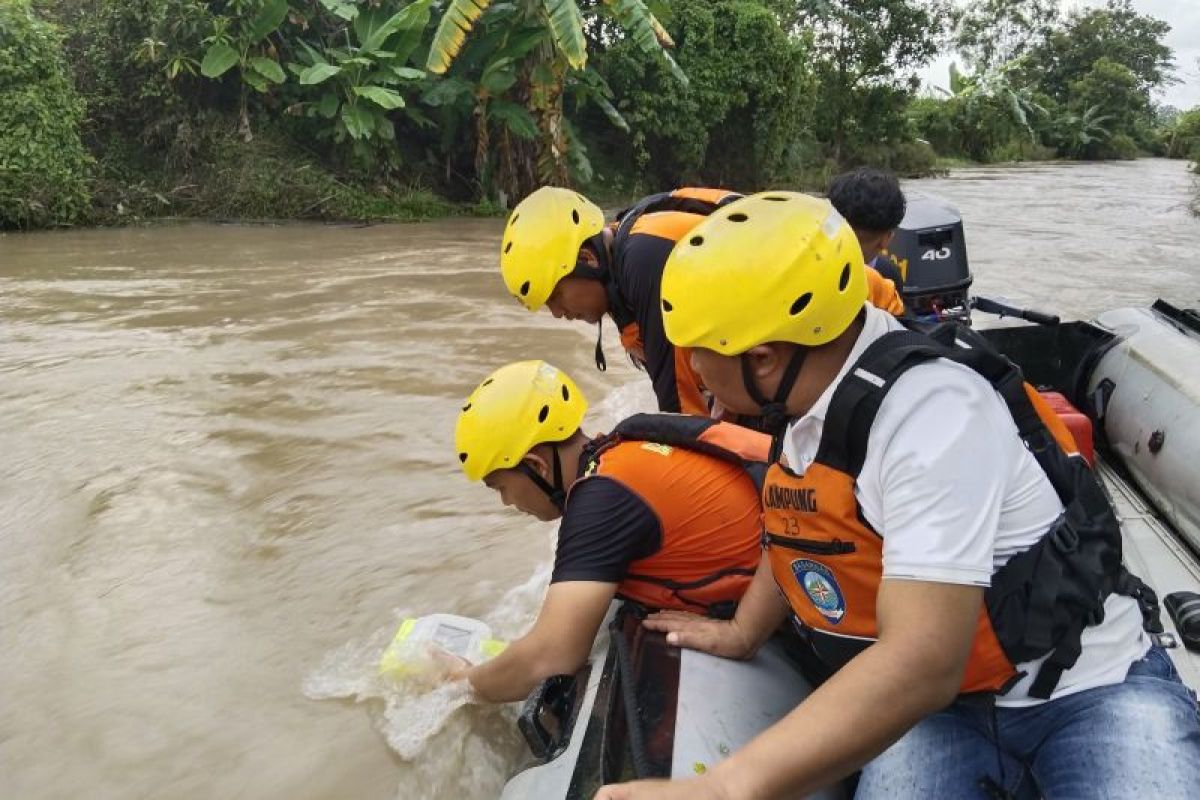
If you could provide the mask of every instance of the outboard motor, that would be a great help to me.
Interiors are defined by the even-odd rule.
[[[973,278],[969,268],[961,216],[957,209],[944,200],[927,195],[910,195],[907,202],[907,211],[884,254],[895,262],[903,279],[901,291],[908,314],[919,320],[932,322],[954,320],[969,324],[971,303],[969,291]]]

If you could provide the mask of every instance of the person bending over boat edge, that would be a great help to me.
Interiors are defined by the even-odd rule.
[[[771,440],[765,435],[713,420],[675,415],[639,415],[618,425],[610,435],[592,438],[580,430],[588,406],[581,391],[565,373],[542,361],[522,361],[504,366],[485,379],[468,398],[456,423],[456,449],[464,474],[498,492],[503,503],[547,522],[561,518],[551,583],[532,629],[487,663],[453,672],[450,677],[466,677],[478,698],[496,702],[523,699],[544,678],[576,671],[586,660],[612,598],[624,597],[654,609],[687,609],[703,613],[731,615],[760,563],[759,494],[743,460],[765,462]]]
[[[788,715],[699,778],[676,782],[639,782],[601,788],[599,800],[793,797],[827,786],[861,768],[857,798],[1189,798],[1200,784],[1200,723],[1195,696],[1182,684],[1167,654],[1142,629],[1157,622],[1143,584],[1121,566],[1120,527],[1109,501],[1062,426],[1020,379],[1020,373],[969,328],[943,328],[937,338],[908,331],[898,321],[866,304],[861,251],[848,224],[827,202],[788,192],[768,192],[731,204],[699,225],[674,251],[663,273],[664,330],[675,345],[691,348],[694,365],[716,398],[737,414],[761,413],[776,437],[764,489],[765,566],[780,592],[756,591],[767,582],[760,572],[732,622],[704,621],[673,611],[645,621],[675,644],[731,657],[748,657],[789,613],[795,613],[833,675]]]
[[[615,222],[606,225],[603,210],[575,191],[557,187],[542,187],[525,198],[512,210],[501,241],[500,270],[508,291],[531,312],[546,306],[556,317],[602,325],[603,316],[611,316],[634,363],[644,367],[651,378],[660,411],[709,415],[709,403],[684,351],[674,348],[663,334],[659,292],[663,266],[675,242],[711,213],[741,195],[724,189],[684,188],[645,197],[623,211]],[[904,310],[894,285],[873,272],[870,276],[872,301],[896,313]],[[597,341],[597,367],[604,369],[603,351]]]

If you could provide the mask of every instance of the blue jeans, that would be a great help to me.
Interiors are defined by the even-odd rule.
[[[1131,667],[1123,683],[1088,690],[1028,708],[993,707],[988,701],[963,699],[924,720],[863,769],[855,800],[906,800],[910,798],[980,799],[1002,797],[1001,788],[1017,799],[1043,797],[1047,800],[1121,800],[1147,797],[1156,800],[1195,800],[1200,797],[1200,712],[1195,694],[1182,683],[1167,652],[1156,646]]]

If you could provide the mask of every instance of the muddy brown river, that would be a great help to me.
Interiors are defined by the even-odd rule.
[[[610,371],[602,376],[591,364],[595,330],[527,313],[508,297],[496,272],[500,220],[450,220],[431,223],[364,227],[179,225],[135,229],[0,235],[0,798],[482,798],[495,796],[522,753],[509,709],[466,707],[448,692],[402,695],[375,680],[371,664],[401,617],[443,611],[486,619],[501,636],[517,635],[531,622],[547,577],[555,530],[502,508],[489,491],[462,478],[452,448],[453,422],[462,399],[490,369],[517,358],[544,357],[571,372],[593,403],[590,431],[651,403],[645,381],[622,361],[611,325],[606,334]],[[1053,164],[966,170],[907,186],[946,197],[962,209],[977,289],[1075,317],[1162,297],[1200,305],[1200,220],[1187,212],[1194,181],[1182,162],[1146,161],[1097,165]]]

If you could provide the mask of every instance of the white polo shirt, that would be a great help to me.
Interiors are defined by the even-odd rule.
[[[878,410],[855,491],[865,519],[883,536],[884,578],[989,586],[992,572],[1043,536],[1063,508],[1048,479],[1021,441],[1007,407],[988,382],[967,367],[940,359],[913,368],[896,381]],[[1063,673],[1052,699],[1099,686],[1122,682],[1130,664],[1144,655],[1151,643],[1143,633],[1140,611],[1134,599],[1113,595],[1106,602],[1104,623],[1084,630],[1081,655],[1075,666]],[[865,325],[840,373],[807,414],[791,423],[785,435],[783,453],[791,469],[802,474],[815,458],[832,392],[871,342],[903,326],[888,314],[867,304]],[[1033,705],[1042,702],[1027,695],[1040,661],[1017,665],[1027,675],[996,702],[1003,706]]]

